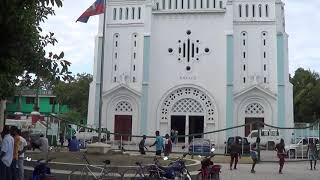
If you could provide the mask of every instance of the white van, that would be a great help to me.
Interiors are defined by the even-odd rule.
[[[264,147],[269,150],[273,150],[275,147],[275,146],[280,140],[281,139],[279,131],[275,129],[261,129],[260,132],[260,144],[263,149]],[[256,138],[258,137],[258,130],[252,130],[250,134],[247,137],[248,140],[251,144],[256,142]]]

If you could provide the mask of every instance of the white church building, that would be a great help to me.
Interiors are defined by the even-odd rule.
[[[157,129],[163,135],[173,129],[178,130],[180,135],[199,133],[222,129],[255,121],[259,121],[269,124],[282,127],[293,126],[293,108],[292,85],[289,81],[288,58],[288,36],[285,30],[284,3],[280,0],[108,0],[107,4],[105,33],[102,104],[102,127],[114,132],[137,135],[147,134],[152,136]],[[99,30],[95,40],[94,79],[90,86],[90,94],[88,112],[88,124],[98,126],[100,75],[100,65],[103,36],[103,15],[99,17]],[[246,136],[251,131],[247,127],[231,131],[227,131],[219,137],[205,134],[205,138],[213,138],[217,141],[225,141],[226,137],[234,135]]]

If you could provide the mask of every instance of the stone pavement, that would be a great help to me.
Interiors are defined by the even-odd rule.
[[[292,162],[285,164],[283,174],[278,174],[278,164],[274,163],[261,163],[256,165],[256,173],[254,174],[250,173],[251,165],[247,164],[239,164],[237,170],[230,171],[228,164],[223,164],[220,176],[220,180],[320,180],[320,166],[318,166],[318,169],[314,171],[309,170],[309,162]]]

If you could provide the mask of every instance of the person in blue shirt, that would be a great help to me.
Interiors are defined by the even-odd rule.
[[[72,139],[69,144],[69,151],[71,152],[75,152],[80,151],[79,141],[76,139],[76,136],[73,136]]]
[[[160,132],[158,131],[156,131],[155,134],[156,134],[156,138],[155,142],[151,145],[150,146],[150,147],[155,146],[156,146],[156,154],[157,156],[161,156],[161,154],[164,148],[163,137],[160,136]]]

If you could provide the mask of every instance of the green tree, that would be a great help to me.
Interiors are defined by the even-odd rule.
[[[294,77],[290,79],[290,80],[293,85],[293,92],[294,114],[294,118],[296,122],[312,122],[315,114],[319,114],[320,112],[320,83],[319,74],[315,72],[309,71],[311,70],[306,70],[302,68],[298,68],[295,72],[295,73]]]
[[[89,96],[89,91],[90,83],[92,82],[93,76],[90,74],[82,73],[84,74],[78,74],[71,80],[67,82],[60,82],[55,85],[54,84],[53,91],[56,96],[57,96],[57,100],[60,104],[64,104],[68,105],[71,110],[71,112],[64,115],[62,116],[65,118],[74,122],[86,123],[84,121],[87,117],[88,102]],[[77,117],[82,119],[79,119],[76,121]]]
[[[62,0],[1,0],[0,5],[0,78],[0,95],[1,107],[0,118],[3,117],[3,101],[7,98],[14,95],[16,85],[17,85],[22,78],[27,86],[38,84],[42,78],[53,80],[57,80],[62,79],[67,80],[70,76],[71,72],[68,71],[68,67],[70,66],[70,62],[64,60],[64,53],[62,52],[56,54],[52,52],[46,52],[45,49],[48,45],[55,45],[57,41],[54,36],[54,33],[50,32],[47,34],[42,32],[42,28],[40,27],[40,23],[44,23],[49,16],[54,15],[53,7],[62,7]]]

